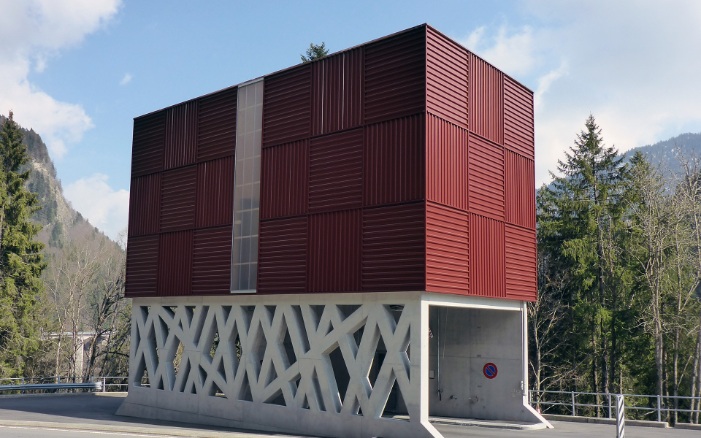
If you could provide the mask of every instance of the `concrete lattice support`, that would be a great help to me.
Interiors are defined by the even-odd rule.
[[[118,413],[126,415],[325,436],[352,437],[441,437],[428,420],[427,352],[428,320],[419,293],[399,294],[322,295],[154,298],[134,299],[129,395]],[[396,413],[408,414],[409,421],[383,416],[391,397]]]
[[[293,433],[340,437],[442,437],[429,422],[429,415],[544,422],[526,403],[522,320],[525,316],[522,303],[476,298],[448,298],[419,292],[396,293],[203,297],[134,298],[129,396],[118,412],[123,415]],[[436,379],[431,379],[439,353],[443,355],[442,384],[457,396],[449,400],[437,398]],[[499,379],[485,381],[476,367],[487,359],[502,366]],[[443,326],[435,320],[437,308],[458,313],[449,326]],[[441,351],[432,334],[448,337]]]

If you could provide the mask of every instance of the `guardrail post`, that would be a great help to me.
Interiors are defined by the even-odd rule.
[[[572,411],[572,416],[576,416],[576,412],[575,395],[575,391],[571,392]]]
[[[661,395],[658,394],[657,397],[657,421],[660,422],[661,422]]]
[[[102,392],[106,392],[106,379],[104,376],[102,379]]]
[[[612,405],[612,401],[611,394],[609,393],[607,393],[608,401],[608,418],[611,419],[612,417],[612,409],[613,409]]]
[[[616,432],[617,430],[616,438],[625,438],[625,417],[624,396],[619,394],[616,397],[617,406],[616,413]]]

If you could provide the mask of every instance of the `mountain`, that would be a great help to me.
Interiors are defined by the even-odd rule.
[[[623,154],[628,160],[637,152],[641,152],[652,165],[658,167],[666,179],[673,181],[684,175],[683,162],[695,159],[701,159],[701,133],[685,133],[669,139],[650,145],[634,148]]]
[[[37,195],[41,208],[34,214],[33,219],[43,226],[38,237],[46,246],[47,255],[57,255],[67,242],[86,239],[92,241],[96,246],[101,244],[111,247],[119,248],[119,246],[91,224],[78,212],[71,205],[64,196],[60,180],[57,177],[56,170],[46,147],[39,134],[32,130],[21,128],[30,158],[28,165],[30,172],[28,183],[28,188]],[[4,123],[6,117],[0,116],[0,123]]]

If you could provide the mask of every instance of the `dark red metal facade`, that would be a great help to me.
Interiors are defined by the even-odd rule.
[[[197,161],[204,161],[234,155],[236,136],[237,87],[233,87],[199,99],[198,104],[197,143]]]
[[[447,292],[464,295],[469,294],[470,288],[469,279],[470,275],[469,226],[469,214],[464,211],[428,202],[426,208],[426,291]]]
[[[261,163],[261,200],[260,215],[261,219],[267,219],[302,215],[307,213],[308,184],[309,175],[308,168],[308,140],[300,141],[262,149]]]
[[[426,196],[428,200],[464,211],[468,211],[468,198],[467,194],[468,180],[468,134],[467,130],[433,115],[428,115],[426,123],[427,127],[426,156],[427,163],[426,188]]]
[[[359,291],[361,286],[362,227],[363,212],[359,209],[317,214],[309,216],[309,268],[308,287],[310,292],[338,292]]]
[[[469,53],[468,106],[469,120],[468,127],[470,131],[495,143],[503,145],[504,117],[503,80],[504,74],[474,54]]]
[[[533,96],[529,90],[429,26],[422,25],[358,47],[264,77],[257,294],[422,291],[532,301],[536,296],[535,263],[535,220],[533,134]],[[174,295],[212,295],[229,293],[235,168],[237,90],[236,86],[135,119],[127,280],[127,296]]]
[[[305,64],[295,68],[284,71],[265,78],[263,118],[263,147],[285,143],[310,137],[312,76],[311,64]]]
[[[312,64],[313,79],[312,108],[312,135],[320,135],[361,126],[363,122],[364,70],[364,47],[329,56]]]
[[[363,156],[364,130],[361,128],[315,138],[311,140],[309,158],[309,211],[313,213],[327,211],[363,208]]]
[[[427,49],[426,58],[427,84],[426,103],[428,112],[464,129],[468,129],[468,53],[462,46],[447,38],[432,28],[427,28]]]
[[[423,112],[426,106],[426,27],[421,26],[369,44],[365,48],[365,78],[364,115],[366,124],[387,120]]]
[[[362,273],[362,291],[412,291],[425,289],[425,242],[426,238],[425,205],[424,201],[415,203],[367,208],[363,212]]]
[[[425,115],[418,115],[373,124],[366,126],[365,145],[364,200],[366,206],[408,202],[425,199]]]

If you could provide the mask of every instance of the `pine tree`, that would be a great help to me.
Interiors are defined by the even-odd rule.
[[[301,61],[305,63],[308,62],[326,57],[328,54],[328,50],[326,47],[324,41],[319,45],[310,42],[309,48],[307,49],[305,54],[300,55]]]
[[[0,376],[16,376],[22,374],[27,360],[38,347],[39,341],[35,311],[39,297],[43,292],[43,283],[40,277],[45,266],[42,253],[43,245],[35,239],[41,227],[31,221],[31,215],[38,210],[37,197],[25,187],[30,172],[25,168],[29,159],[19,126],[14,122],[12,111],[0,129],[0,342]]]
[[[629,279],[621,245],[625,229],[623,219],[627,204],[625,187],[628,179],[628,172],[615,148],[605,146],[600,130],[592,115],[585,121],[585,129],[578,135],[574,145],[566,155],[566,159],[558,163],[559,176],[555,177],[551,187],[546,187],[539,198],[539,244],[548,258],[546,266],[553,270],[548,277],[565,284],[557,289],[568,315],[564,320],[569,326],[563,334],[569,340],[563,344],[563,354],[570,365],[577,368],[572,377],[575,386],[601,392],[612,391],[617,381],[620,350],[618,335],[621,324],[621,296]],[[541,293],[553,293],[554,288],[541,284]]]

